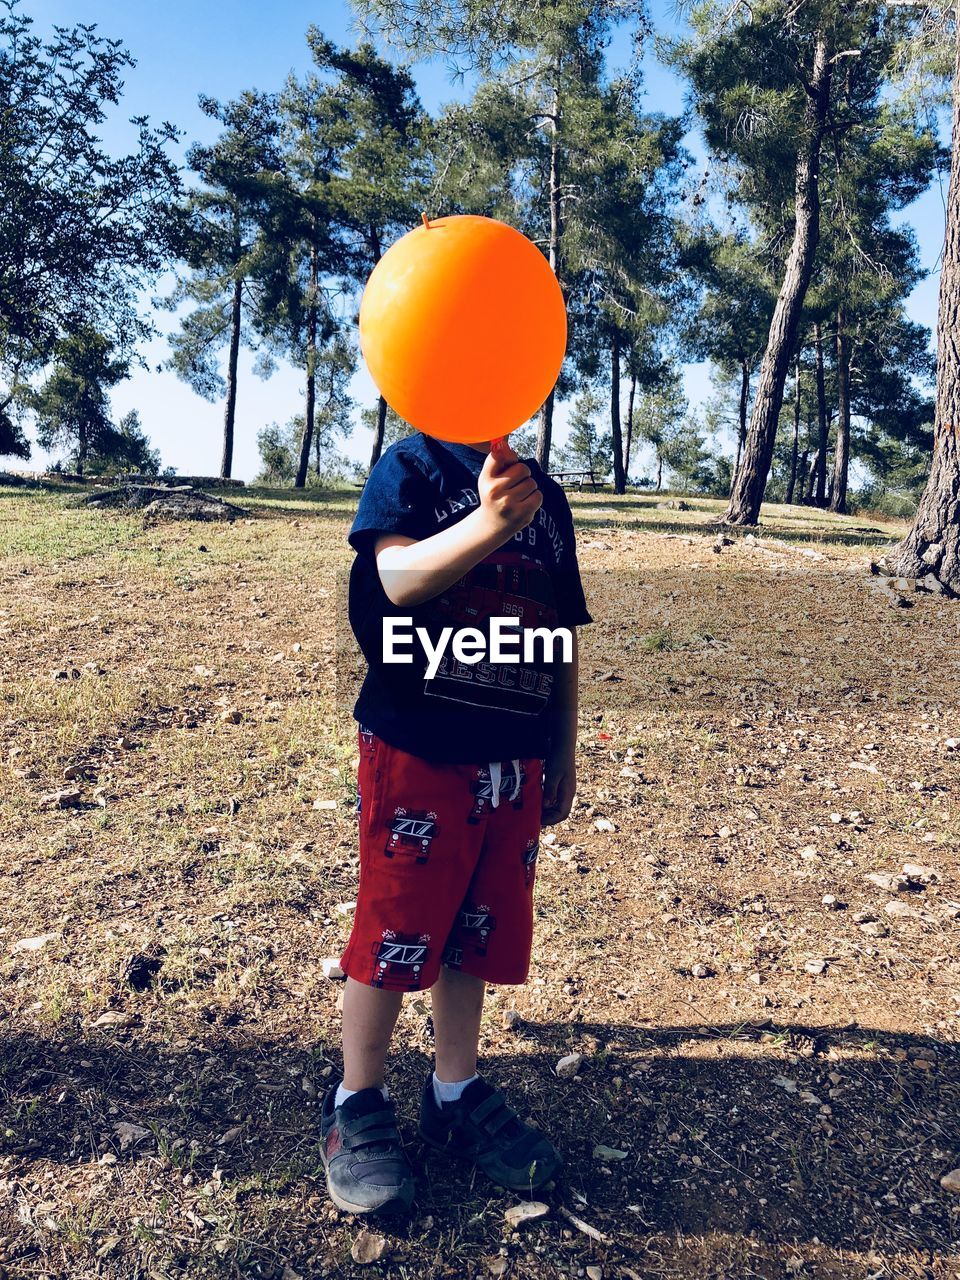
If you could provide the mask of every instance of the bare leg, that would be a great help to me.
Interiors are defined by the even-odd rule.
[[[344,1088],[355,1091],[383,1085],[385,1060],[391,1037],[401,1006],[403,993],[370,986],[347,977],[343,1005],[343,1028],[342,1033],[344,1068]]]
[[[444,966],[436,983],[431,989],[436,1055],[436,1073],[439,1080],[452,1083],[467,1079],[477,1072],[479,1034],[486,982],[471,975]]]

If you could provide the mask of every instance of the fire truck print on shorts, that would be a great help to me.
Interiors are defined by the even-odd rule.
[[[496,928],[496,920],[487,906],[467,903],[460,910],[454,927],[455,945],[460,948],[461,954],[468,948],[477,956],[485,956],[490,935]]]
[[[539,840],[536,838],[531,838],[528,842],[523,852],[522,857],[526,885],[530,884],[534,874],[539,850]]]
[[[471,791],[474,797],[474,803],[466,820],[473,825],[477,824],[483,816],[492,811],[493,785],[489,768],[481,765],[477,770],[476,780],[471,784]],[[522,761],[517,764],[505,765],[501,775],[498,798],[501,803],[505,799],[515,795],[511,802],[514,809],[520,811],[523,807],[523,787],[526,780],[526,771]],[[519,781],[514,771],[514,768],[519,768]]]
[[[424,810],[409,810],[399,805],[395,810],[393,818],[386,820],[390,834],[384,852],[387,857],[392,858],[398,852],[413,857],[418,865],[428,862],[431,843],[438,834],[437,816],[435,812]]]
[[[385,930],[382,941],[374,944],[372,949],[374,962],[371,985],[391,990],[410,991],[419,989],[422,971],[429,955],[430,934],[406,934]]]

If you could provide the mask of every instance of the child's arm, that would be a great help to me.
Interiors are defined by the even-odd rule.
[[[575,758],[578,717],[578,643],[576,630],[571,628],[573,634],[572,661],[555,666],[555,686],[551,701],[551,730],[549,754],[545,762],[542,819],[543,825],[551,825],[562,821],[569,815],[576,790],[576,765]]]
[[[419,541],[397,534],[383,535],[375,543],[375,554],[380,577],[385,593],[394,605],[400,607],[414,606],[438,595],[531,521],[542,503],[542,495],[527,466],[509,448],[488,454],[478,481],[479,506],[467,517],[441,532]]]

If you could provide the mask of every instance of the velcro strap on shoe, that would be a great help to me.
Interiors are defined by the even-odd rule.
[[[478,1127],[482,1127],[487,1133],[494,1134],[515,1118],[515,1113],[509,1108],[500,1094],[495,1092],[478,1104],[469,1114],[470,1118]]]
[[[381,1109],[346,1121],[342,1127],[342,1134],[344,1138],[362,1137],[364,1141],[370,1140],[369,1135],[372,1130],[388,1129],[395,1135],[397,1131],[395,1117],[393,1111],[386,1109]]]
[[[374,1129],[367,1129],[361,1135],[344,1134],[343,1143],[343,1149],[352,1151],[373,1145],[395,1143],[399,1140],[399,1135],[395,1124]]]

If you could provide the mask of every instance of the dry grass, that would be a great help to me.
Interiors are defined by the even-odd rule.
[[[503,1221],[510,1198],[430,1155],[424,1162],[416,1217],[374,1271],[398,1279],[483,1275],[502,1249],[516,1278],[574,1276],[599,1265],[605,1277],[956,1277],[958,1198],[939,1189],[939,1175],[957,1165],[959,816],[957,786],[960,605],[923,597],[899,611],[867,588],[866,553],[899,534],[894,524],[782,508],[766,511],[763,541],[714,549],[710,502],[681,511],[648,498],[574,497],[589,600],[598,621],[585,632],[580,805],[541,852],[535,963],[527,987],[491,994],[483,1037],[487,1067],[560,1142],[569,1164],[549,1217],[511,1237]],[[337,987],[322,978],[320,960],[339,953],[350,922],[334,908],[356,893],[350,681],[337,676],[346,528],[354,495],[248,494],[252,518],[230,527],[168,525],[75,509],[71,493],[0,492],[0,878],[0,1276],[22,1278],[312,1277],[353,1273],[349,1250],[360,1226],[327,1206],[317,1154],[317,1096],[337,1066]],[[391,1079],[410,1138],[417,1090],[429,1062],[428,998],[411,998],[401,1019]],[[925,915],[895,919],[865,872],[898,869],[905,860],[934,866],[940,879],[903,899]],[[552,1067],[571,1049],[586,1055],[580,1079],[561,1082]],[[41,796],[69,786],[82,794],[69,809],[41,809]],[[594,1243],[555,1210],[562,1204],[609,1236]],[[137,956],[157,962],[144,991],[125,981]],[[628,1153],[609,1165],[592,1157],[597,1142]],[[508,1007],[523,1015],[517,1032],[502,1029]],[[46,935],[40,950],[15,949],[20,940]]]

